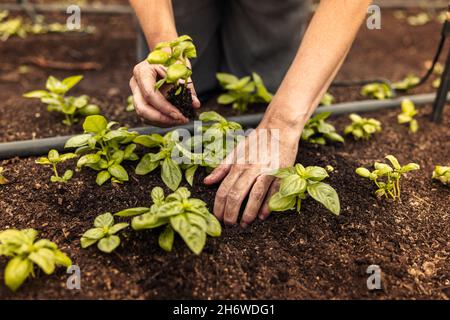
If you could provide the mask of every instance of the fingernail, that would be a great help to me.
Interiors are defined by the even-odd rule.
[[[180,119],[179,115],[177,113],[173,112],[171,112],[170,115],[173,119],[178,120]]]

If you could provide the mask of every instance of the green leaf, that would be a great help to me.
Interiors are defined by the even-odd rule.
[[[108,168],[108,172],[114,177],[121,181],[128,181],[129,179],[128,173],[126,171],[122,166],[118,164],[115,164]]]
[[[96,217],[94,221],[94,226],[98,228],[109,227],[111,227],[114,223],[114,218],[112,214],[108,212],[107,212]]]
[[[88,144],[89,139],[93,136],[90,134],[81,134],[83,135],[78,135],[71,138],[66,142],[65,147],[66,148],[77,148]]]
[[[328,173],[324,168],[316,166],[309,166],[305,168],[305,178],[306,178],[312,181],[321,181],[328,177],[329,177]]]
[[[76,75],[78,76],[73,76],[66,78],[62,81],[62,83],[65,87],[65,91],[68,91],[83,79],[83,76],[81,75]]]
[[[149,229],[156,228],[163,225],[167,224],[169,222],[168,218],[161,218],[154,214],[148,213],[135,217],[132,220],[132,228],[135,230]]]
[[[207,112],[202,112],[199,116],[199,120],[206,122],[218,122],[220,123],[227,122],[227,120],[219,114],[217,112],[211,111],[205,111]]]
[[[189,167],[185,170],[185,178],[187,182],[188,182],[190,186],[193,186],[193,182],[195,173],[198,167],[198,165],[193,165]]]
[[[90,133],[95,133],[97,134],[101,132],[107,128],[107,122],[106,118],[100,115],[87,116],[83,124],[83,128],[85,132]]]
[[[98,163],[101,159],[99,154],[97,153],[93,154],[87,154],[79,158],[77,162],[77,167],[79,168],[89,164],[94,164]]]
[[[51,163],[48,158],[44,157],[42,157],[35,161],[36,164],[45,165],[50,165]]]
[[[150,211],[150,208],[144,207],[135,207],[137,208],[132,208],[123,210],[114,214],[115,216],[126,217],[130,217],[140,215],[146,213]]]
[[[296,202],[296,196],[294,195],[283,197],[280,192],[277,192],[271,197],[269,201],[269,205],[270,211],[277,211],[277,212],[290,210],[291,209],[295,206]]]
[[[151,192],[151,196],[152,200],[155,204],[160,204],[164,201],[164,197],[165,198],[163,189],[160,187],[154,187]]]
[[[161,205],[158,209],[157,213],[159,217],[168,217],[170,216],[182,214],[184,212],[184,208],[181,202],[177,201],[172,201],[174,202],[169,202]]]
[[[134,138],[133,142],[149,148],[153,148],[158,146],[164,143],[164,139],[161,135],[155,134],[151,134],[153,135],[141,135]]]
[[[101,171],[97,174],[96,181],[97,185],[101,186],[102,185],[111,178],[111,175],[108,171],[104,170],[102,171]]]
[[[306,189],[307,184],[306,180],[302,178],[298,175],[291,175],[287,177],[282,179],[280,186],[280,195],[283,197],[303,193]]]
[[[173,191],[175,191],[178,187],[181,182],[182,178],[182,174],[181,170],[179,166],[175,161],[168,157],[169,158],[165,158],[162,164],[161,172],[161,176],[164,183]]]
[[[401,166],[396,158],[392,155],[387,155],[385,158],[389,160],[395,169],[399,170],[400,168],[401,170]]]
[[[153,159],[153,154],[147,154],[142,157],[135,170],[136,175],[145,175],[151,172],[157,168],[159,166],[160,162],[159,160],[155,161]]]
[[[322,204],[329,210],[336,215],[339,215],[340,211],[340,203],[339,198],[336,192],[330,185],[321,182],[317,182],[319,183],[312,184],[307,187],[308,194],[314,199]]]
[[[74,172],[71,170],[66,170],[65,173],[64,173],[62,178],[64,179],[62,180],[69,181],[73,176]]]
[[[48,156],[48,160],[52,163],[57,163],[59,160],[59,154],[57,150],[53,149],[49,151]]]
[[[182,238],[190,249],[194,254],[200,254],[206,242],[206,233],[197,225],[191,224],[189,220],[186,215],[183,214],[179,215],[170,217],[170,223],[174,230],[179,233]]]
[[[85,238],[94,240],[98,240],[104,237],[106,234],[103,228],[104,227],[99,226],[99,227],[88,229],[82,236],[82,238]]]
[[[28,256],[30,260],[34,262],[36,264],[48,275],[53,273],[55,269],[54,256],[54,254],[52,250],[46,248],[42,248],[37,251],[38,252],[33,252]]]
[[[227,73],[216,73],[216,77],[220,84],[223,86],[229,84],[236,83],[240,80],[237,77],[231,74]]]
[[[37,91],[32,91],[24,94],[23,96],[27,98],[42,98],[47,96],[50,94],[47,91],[43,90],[35,90]]]
[[[207,226],[206,233],[211,236],[214,237],[219,237],[221,234],[222,229],[220,223],[215,216],[209,213],[203,216],[204,217],[207,224]]]
[[[170,55],[166,52],[162,50],[155,50],[151,52],[147,58],[148,63],[153,64],[165,64],[170,57]]]
[[[173,83],[188,76],[189,72],[189,70],[185,65],[181,64],[171,64],[167,69],[167,77],[168,81]]]
[[[31,260],[17,256],[11,259],[8,263],[5,269],[5,273],[4,275],[5,279],[5,283],[12,291],[16,291],[22,284],[26,279],[32,271],[33,267]]]
[[[275,172],[272,175],[278,178],[285,178],[291,175],[297,174],[296,173],[295,168],[291,167],[289,168],[283,168],[279,169]]]
[[[83,248],[83,249],[88,247],[94,244],[99,240],[97,239],[91,239],[83,237],[80,240],[81,247]]]
[[[167,225],[161,233],[160,232],[158,243],[159,241],[159,246],[164,250],[168,252],[172,250],[174,239],[174,232],[173,228],[169,225]]]
[[[368,169],[362,167],[355,169],[356,174],[357,174],[362,177],[367,178],[369,178],[371,173],[370,172]]]
[[[110,235],[110,236],[103,238],[99,241],[97,245],[99,250],[106,253],[110,253],[117,248],[120,244],[120,242],[121,242],[119,237],[115,235]]]
[[[230,94],[226,93],[225,94],[221,94],[218,98],[217,101],[219,104],[226,105],[230,104],[237,100],[237,97],[234,96]]]
[[[118,223],[114,225],[109,229],[108,234],[111,235],[115,234],[120,231],[128,227],[130,225],[127,223]]]
[[[420,168],[420,166],[418,164],[414,163],[410,163],[406,165],[401,168],[401,171],[402,173],[415,170],[419,170]]]

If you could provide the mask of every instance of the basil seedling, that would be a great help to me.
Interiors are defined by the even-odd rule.
[[[304,128],[302,134],[302,140],[314,144],[326,145],[326,140],[344,143],[344,138],[336,132],[335,127],[329,123],[325,121],[331,114],[330,112],[323,112],[309,119]]]
[[[407,99],[404,99],[401,104],[401,107],[402,111],[397,117],[399,125],[400,124],[409,124],[409,130],[414,133],[417,132],[418,128],[419,128],[417,120],[413,118],[417,113],[417,111],[414,104],[411,100]]]
[[[192,118],[194,114],[192,108],[192,99],[190,89],[187,88],[192,71],[188,63],[188,59],[196,58],[197,54],[195,46],[191,37],[184,35],[172,41],[168,42],[162,42],[156,45],[154,49],[148,56],[147,61],[150,64],[163,65],[166,69],[166,76],[155,83],[155,89],[159,89],[165,84],[171,84],[173,87],[168,93],[167,99],[180,110],[187,117]]]
[[[305,168],[302,164],[297,164],[293,167],[278,169],[273,175],[281,179],[280,190],[272,196],[269,201],[269,207],[271,211],[287,211],[295,208],[297,212],[301,212],[301,202],[306,199],[308,195],[321,204],[335,215],[339,215],[340,211],[340,203],[337,191],[328,184],[320,182],[329,176],[327,170],[330,172],[334,169],[329,165],[326,169],[316,166],[309,166]]]
[[[368,97],[374,99],[382,100],[389,99],[393,97],[393,93],[391,88],[388,84],[384,83],[372,83],[364,86],[361,90],[361,94],[366,97]]]
[[[374,182],[378,189],[375,191],[375,195],[379,198],[384,197],[388,198],[390,197],[395,200],[400,198],[401,191],[400,188],[400,180],[403,174],[410,171],[420,169],[419,165],[415,163],[410,163],[402,167],[393,155],[389,155],[384,158],[388,159],[391,165],[379,162],[375,162],[374,167],[376,169],[371,172],[367,168],[361,167],[356,169],[356,173],[360,176],[368,179]]]
[[[367,119],[369,118],[363,118],[356,114],[350,114],[349,118],[353,122],[345,128],[344,131],[345,134],[352,134],[356,140],[361,139],[367,139],[371,138],[372,134],[376,133],[381,131],[381,123],[373,118]]]
[[[322,98],[320,102],[320,105],[323,106],[328,106],[332,105],[335,100],[334,96],[327,92],[326,92]]]
[[[118,122],[107,122],[105,117],[98,115],[93,115],[86,118],[83,124],[84,134],[78,135],[69,139],[65,144],[65,148],[77,148],[75,153],[81,155],[77,163],[77,168],[88,167],[98,172],[96,182],[100,186],[110,179],[114,183],[122,183],[129,180],[128,173],[121,164],[124,160],[135,161],[139,159],[138,155],[134,152],[136,148],[136,144],[132,143],[133,139],[138,136],[138,132],[131,132],[125,127],[113,128]]]
[[[203,249],[206,242],[206,235],[217,237],[221,235],[221,226],[215,216],[209,212],[205,202],[199,199],[191,198],[191,193],[184,187],[180,188],[166,197],[161,187],[154,187],[151,193],[151,197],[154,204],[149,208],[142,207],[129,209],[116,213],[117,216],[126,217],[134,216],[131,225],[134,230],[138,230],[159,228],[162,229],[159,236],[159,244],[162,249],[170,252],[173,247],[175,233],[179,234],[191,251],[195,254],[200,254]]]
[[[247,76],[240,79],[231,74],[225,73],[217,73],[216,77],[223,89],[227,91],[227,92],[219,96],[217,101],[219,104],[226,105],[232,104],[232,108],[241,112],[245,112],[249,104],[260,103],[270,103],[272,99],[273,95],[269,93],[263,82],[262,78],[256,73],[252,73],[252,76]]]
[[[119,236],[115,235],[120,231],[128,227],[130,225],[127,223],[120,223],[114,224],[114,216],[110,213],[106,213],[96,217],[94,221],[94,228],[87,230],[82,236],[80,240],[81,246],[82,248],[86,248],[96,243],[99,250],[106,253],[110,253],[116,249],[119,246],[121,241]]]
[[[34,276],[35,264],[48,275],[52,274],[57,266],[63,266],[68,267],[72,265],[70,258],[60,251],[55,243],[45,239],[36,240],[38,233],[36,230],[32,229],[17,230],[13,229],[9,229],[0,232],[0,256],[4,256],[11,257],[5,269],[4,275],[5,283],[12,291],[16,291],[30,275]]]
[[[402,80],[398,82],[393,83],[392,87],[397,90],[406,91],[410,90],[418,84],[420,83],[420,78],[412,74],[409,74],[407,77]]]
[[[51,75],[46,82],[46,90],[38,90],[29,92],[23,95],[27,98],[39,98],[41,102],[48,105],[47,110],[51,112],[58,112],[64,114],[65,118],[62,123],[70,126],[77,122],[79,117],[82,116],[96,115],[100,113],[100,108],[96,105],[89,103],[89,97],[85,95],[77,97],[70,96],[66,97],[65,94],[79,82],[84,78],[81,76],[71,76],[61,81]]]
[[[133,98],[134,97],[130,96],[127,98],[127,102],[126,111],[129,112],[133,111],[135,110],[134,101],[133,103]]]
[[[57,170],[57,166],[58,164],[77,157],[77,155],[73,153],[69,153],[60,155],[57,150],[52,149],[54,150],[50,150],[47,157],[42,157],[35,161],[38,164],[43,165],[47,165],[52,166],[54,174],[50,179],[53,183],[57,182],[61,183],[65,183],[70,180],[73,176],[73,170],[66,170],[64,174],[60,177]]]
[[[439,181],[445,185],[450,185],[450,167],[448,166],[440,166],[438,165],[437,167],[436,165],[432,175],[432,179],[435,179]]]
[[[8,183],[8,181],[4,176],[3,174],[5,171],[3,167],[0,167],[0,185],[4,185]]]

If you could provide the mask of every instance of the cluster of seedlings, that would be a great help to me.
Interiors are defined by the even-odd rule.
[[[64,124],[71,125],[82,116],[86,116],[83,125],[84,133],[70,138],[64,148],[73,149],[73,153],[60,154],[57,150],[51,150],[46,157],[39,158],[35,163],[51,167],[53,171],[50,181],[54,183],[66,183],[75,175],[73,170],[66,170],[62,176],[58,172],[57,164],[77,158],[76,171],[86,167],[97,172],[96,183],[100,186],[109,180],[113,183],[125,183],[130,179],[123,162],[137,162],[134,174],[145,175],[159,168],[162,180],[173,193],[166,196],[161,187],[152,188],[150,206],[127,208],[114,214],[107,212],[96,217],[92,228],[84,232],[80,240],[82,248],[87,248],[95,244],[100,251],[110,253],[120,246],[121,240],[119,233],[131,226],[132,230],[159,229],[158,245],[167,252],[172,250],[177,233],[194,254],[201,254],[208,236],[217,237],[221,236],[221,225],[202,200],[191,197],[189,190],[180,186],[184,177],[189,185],[193,185],[195,173],[200,166],[210,172],[226,157],[245,136],[243,129],[239,123],[229,121],[216,112],[210,111],[198,115],[202,123],[193,137],[185,139],[179,129],[163,134],[140,135],[102,117],[98,107],[89,103],[88,96],[66,97],[66,93],[81,80],[82,76],[73,76],[60,81],[53,77],[49,77],[45,90],[30,92],[25,97],[38,98],[47,105],[49,110],[63,113],[65,117]],[[10,229],[0,232],[0,255],[12,257],[5,270],[5,283],[14,291],[34,272],[35,264],[47,274],[51,274],[58,265],[69,267],[72,261],[51,241],[44,239],[36,241],[37,232],[31,229],[19,230]],[[269,210],[280,212],[290,210],[301,212],[302,201],[311,198],[337,216],[340,212],[340,201],[337,191],[324,181],[334,169],[330,167],[304,166],[298,163],[291,167],[277,170],[271,174],[281,180],[279,190],[269,200]],[[188,59],[196,57],[196,50],[189,36],[182,36],[175,40],[158,44],[149,56],[147,62],[164,66],[167,74],[154,85],[156,90],[167,84],[171,85],[167,98],[189,117],[184,106],[192,107],[192,98],[188,86],[192,72]],[[235,109],[245,111],[249,103],[270,102],[272,97],[257,74],[239,79],[233,75],[221,73],[216,77],[227,92],[219,97],[219,104],[232,104]],[[363,167],[356,169],[356,174],[372,181],[377,187],[375,194],[378,198],[400,199],[400,179],[407,172],[419,169],[419,165],[412,162],[402,167],[394,156],[387,155],[390,164],[375,162],[373,172]],[[327,120],[331,113],[319,113],[308,121],[303,131],[302,140],[310,143],[323,145],[330,141],[344,143],[344,139]],[[377,120],[364,118],[356,114],[350,114],[351,123],[345,128],[344,133],[357,139],[368,139],[381,130],[381,123]],[[412,101],[403,101],[402,113],[398,115],[398,122],[408,124],[412,132],[417,131],[418,125],[414,117],[417,112]],[[450,167],[436,166],[432,177],[448,186],[450,178]],[[376,85],[365,88],[365,94],[380,97],[389,95],[385,87]],[[327,93],[322,100],[323,105],[332,103],[333,97]],[[9,181],[4,176],[0,166],[0,184],[5,184]],[[150,149],[141,157],[137,147]],[[115,222],[115,216],[121,219],[130,218],[129,222]],[[133,110],[133,102],[130,96],[127,109]],[[404,87],[409,86],[405,79]]]

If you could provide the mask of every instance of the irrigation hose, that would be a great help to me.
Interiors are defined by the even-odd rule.
[[[375,111],[382,109],[399,107],[403,99],[410,99],[416,106],[420,106],[432,103],[436,96],[433,92],[430,94],[421,94],[386,100],[367,100],[343,103],[336,104],[328,106],[319,107],[315,113],[330,112],[335,115],[349,113],[357,113]],[[14,142],[0,143],[0,159],[7,159],[15,157],[21,157],[38,156],[47,154],[49,150],[56,149],[60,151],[64,151],[64,146],[66,142],[71,136],[61,136],[32,140],[18,141]],[[188,130],[192,133],[194,130],[194,123],[191,122],[185,125],[172,128],[144,127],[129,129],[132,131],[136,131],[140,134],[148,134],[155,133],[162,134],[177,129],[184,129]],[[240,123],[245,128],[249,128],[256,127],[263,117],[263,113],[254,114],[229,117],[228,120]],[[450,101],[450,95],[449,93],[446,100]]]

